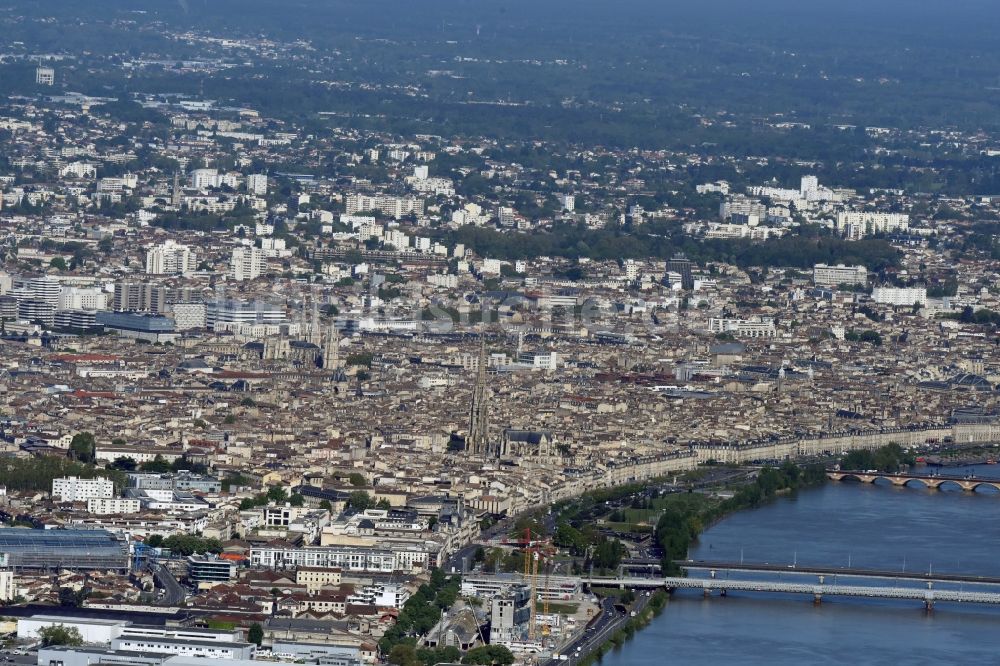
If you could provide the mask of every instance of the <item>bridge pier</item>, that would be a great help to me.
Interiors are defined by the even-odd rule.
[[[814,593],[813,598],[813,605],[816,606],[820,605],[822,602],[822,594],[817,592],[818,593]]]
[[[726,589],[722,589],[721,591],[720,589],[720,596],[722,597],[726,597],[727,595],[727,591]]]
[[[934,604],[933,600],[924,600],[924,609],[926,613],[933,613],[934,608]]]

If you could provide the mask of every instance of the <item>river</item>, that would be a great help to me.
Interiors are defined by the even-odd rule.
[[[648,666],[667,664],[882,664],[899,661],[909,664],[996,663],[1000,656],[1000,608],[940,603],[933,613],[926,613],[919,602],[826,599],[818,607],[805,597],[736,593],[704,600],[698,592],[676,592],[662,613],[621,648],[603,656],[602,666]],[[831,482],[820,488],[805,490],[754,510],[734,514],[705,531],[689,557],[699,559],[808,565],[960,573],[1000,576],[1000,494],[991,489],[969,494],[956,489],[932,491],[921,488]],[[948,476],[974,473],[983,478],[1000,478],[1000,465],[943,469]],[[782,575],[782,580],[816,580]]]

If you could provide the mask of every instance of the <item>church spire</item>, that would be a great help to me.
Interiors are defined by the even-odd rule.
[[[488,391],[486,384],[487,370],[486,338],[484,334],[481,338],[480,350],[477,367],[477,376],[470,406],[470,421],[466,444],[466,454],[489,456],[489,434]]]

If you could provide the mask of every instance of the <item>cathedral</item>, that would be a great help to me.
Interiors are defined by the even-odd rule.
[[[244,351],[257,355],[263,362],[285,362],[301,366],[334,370],[340,367],[339,348],[340,342],[339,331],[331,321],[324,336],[318,324],[311,325],[308,329],[308,333],[304,338],[294,339],[284,333],[277,336],[266,337],[262,342],[256,341],[244,344]]]

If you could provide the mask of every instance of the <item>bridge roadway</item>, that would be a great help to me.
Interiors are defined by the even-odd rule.
[[[988,486],[1000,491],[1000,480],[986,479],[969,476],[955,476],[926,474],[886,473],[871,471],[847,470],[829,470],[825,473],[830,480],[839,481],[854,479],[863,483],[873,483],[880,479],[885,479],[895,486],[905,486],[911,482],[917,481],[930,489],[939,489],[946,483],[958,485],[962,490],[973,492],[980,486]]]
[[[716,590],[724,595],[730,591],[800,594],[811,595],[817,603],[827,596],[912,600],[923,602],[926,609],[932,609],[936,602],[975,603],[979,604],[1000,605],[1000,592],[974,592],[962,590],[947,590],[933,589],[855,585],[795,583],[777,581],[671,577],[659,578],[644,578],[584,577],[581,582],[592,586],[605,587],[647,588],[664,587],[670,590],[685,589],[702,590],[706,597]]]
[[[932,572],[925,573],[871,569],[818,567],[798,565],[785,565],[762,563],[739,563],[718,561],[692,560],[675,560],[676,564],[685,570],[708,571],[739,571],[757,573],[765,573],[814,574],[823,578],[839,576],[849,577],[916,581],[934,583],[950,583],[995,585],[1000,586],[1000,577],[981,576],[965,574],[955,574]]]
[[[819,583],[799,583],[769,580],[744,580],[728,578],[641,577],[550,576],[548,580],[552,583],[578,583],[594,587],[607,587],[645,589],[665,588],[671,591],[679,589],[700,589],[707,596],[716,591],[724,595],[729,591],[783,593],[812,595],[816,603],[826,596],[911,600],[922,601],[927,609],[932,609],[936,602],[974,603],[981,604],[1000,605],[1000,592],[934,589],[934,583],[961,582],[962,576],[951,575],[946,579],[935,576],[931,578],[914,578],[927,584],[926,588],[914,587],[851,585]],[[987,584],[985,580],[969,581]],[[795,571],[787,568],[782,571]]]

